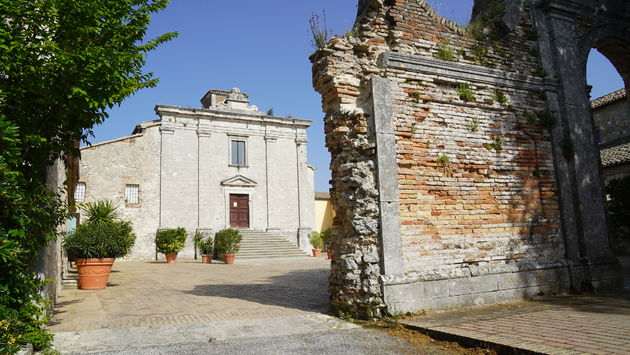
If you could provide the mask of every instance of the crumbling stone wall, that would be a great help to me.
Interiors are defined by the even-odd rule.
[[[589,277],[582,271],[576,281],[572,263],[566,259],[567,236],[563,229],[554,163],[558,160],[559,141],[553,138],[560,110],[547,102],[559,83],[541,66],[538,35],[532,21],[530,1],[476,0],[473,24],[466,29],[437,15],[424,0],[360,1],[355,28],[344,36],[335,38],[311,56],[314,88],[322,94],[328,148],[332,156],[332,200],[336,211],[331,280],[331,302],[334,309],[365,317],[468,305],[490,304],[540,293],[555,293],[581,286]]]

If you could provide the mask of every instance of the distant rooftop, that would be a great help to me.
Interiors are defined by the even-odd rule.
[[[605,168],[625,164],[630,163],[630,142],[611,146],[600,150],[602,165]]]
[[[617,102],[623,100],[627,97],[625,88],[613,92],[603,96],[591,101],[591,105],[593,109],[595,109]]]

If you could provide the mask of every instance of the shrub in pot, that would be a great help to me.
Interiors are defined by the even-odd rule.
[[[326,249],[328,259],[332,259],[331,242],[332,232],[332,228],[327,228],[327,229],[322,232],[321,231],[321,236],[324,248]]]
[[[216,248],[219,253],[223,254],[223,257],[226,264],[232,264],[236,255],[240,249],[240,242],[242,241],[242,237],[241,233],[237,230],[233,229],[226,229],[220,231],[216,233]]]
[[[214,249],[214,237],[210,236],[205,233],[197,232],[195,236],[196,247],[199,251],[201,253],[202,263],[208,263],[208,264],[212,262],[212,256]]]
[[[79,288],[84,289],[100,289],[105,288],[115,258],[123,257],[129,254],[135,242],[135,236],[130,222],[117,219],[115,211],[117,207],[107,200],[87,203],[81,207],[87,218],[86,222],[77,226],[75,231],[66,235],[63,242],[63,246],[70,258],[75,260],[79,275]]]
[[[310,233],[309,232],[308,237],[310,242],[313,247],[312,252],[314,257],[320,257],[321,253],[321,250],[323,247],[325,245],[320,232],[314,231]]]
[[[178,253],[184,248],[187,234],[186,230],[181,227],[168,229],[158,231],[155,238],[156,248],[159,253],[164,253],[168,264],[174,264]]]

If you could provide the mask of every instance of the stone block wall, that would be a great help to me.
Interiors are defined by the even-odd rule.
[[[619,143],[621,140],[626,141],[630,140],[630,105],[624,92],[623,96],[619,94],[621,97],[615,100],[613,98],[610,103],[606,103],[598,105],[593,108],[593,114],[594,124],[599,131],[600,137],[600,145],[604,145]]]
[[[568,271],[554,164],[554,149],[551,131],[556,125],[555,111],[549,112],[545,93],[556,88],[557,82],[542,69],[528,1],[509,1],[490,17],[484,16],[482,0],[475,2],[477,28],[464,28],[437,15],[424,0],[374,1],[360,1],[359,15],[352,33],[334,39],[311,56],[314,88],[321,93],[325,118],[326,144],[332,156],[332,200],[336,211],[331,282],[331,301],[333,308],[362,317],[501,302],[540,293],[558,293],[575,286],[570,279],[583,271]]]

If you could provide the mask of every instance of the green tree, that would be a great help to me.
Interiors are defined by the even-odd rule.
[[[31,342],[38,348],[46,347],[51,339],[44,329],[44,302],[38,293],[44,282],[37,279],[31,267],[41,248],[58,237],[57,227],[65,217],[63,206],[58,196],[48,190],[44,184],[46,167],[66,154],[79,155],[78,142],[87,142],[95,125],[103,122],[108,116],[106,111],[140,89],[155,86],[158,80],[150,73],[143,72],[146,55],[161,44],[175,37],[177,33],[168,33],[149,40],[145,36],[151,15],[165,9],[170,0],[1,0],[0,5],[0,353],[15,352],[19,345]]]

